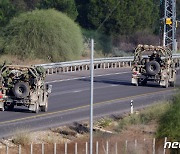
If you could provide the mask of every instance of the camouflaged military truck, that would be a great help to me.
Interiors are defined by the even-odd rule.
[[[159,83],[159,85],[166,88],[169,86],[175,86],[176,78],[176,73],[175,64],[173,61],[172,56],[172,52],[167,48],[161,46],[143,45],[138,45],[136,49],[135,48],[134,59],[132,66],[132,84],[137,85],[135,86],[142,85],[146,85],[148,81],[153,81]]]
[[[2,111],[7,110],[13,110],[15,105],[16,106],[23,106],[28,107],[30,111],[37,113],[41,110],[41,111],[46,112],[48,109],[48,96],[51,91],[51,86],[47,84],[46,85],[44,81],[45,77],[45,72],[43,68],[38,66],[30,66],[10,65],[3,65],[0,71],[0,108]]]

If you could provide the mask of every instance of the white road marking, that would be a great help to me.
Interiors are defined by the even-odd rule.
[[[81,77],[69,79],[65,79],[59,80],[49,81],[45,83],[53,83],[60,82],[69,81],[81,79],[89,78],[91,76],[86,76],[88,77]],[[120,73],[115,73],[107,74],[97,75],[93,77],[96,77],[107,76],[114,75],[125,74],[130,72],[118,72]]]
[[[118,85],[114,85],[116,84],[110,86],[113,87],[120,86]]]
[[[91,89],[89,88],[84,88],[86,89],[82,89],[70,91],[56,92],[54,92],[50,95],[52,96],[56,96],[66,94],[72,93],[76,93],[88,91]],[[95,87],[94,90],[102,89],[111,87],[115,87],[120,86],[118,84],[116,85],[111,85],[105,86]]]
[[[78,90],[74,91],[71,92],[75,93],[78,93],[84,91],[82,90]]]

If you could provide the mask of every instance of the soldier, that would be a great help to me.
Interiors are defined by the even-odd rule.
[[[158,54],[157,53],[155,59],[160,65],[162,61],[162,60],[160,55]]]
[[[154,60],[156,57],[157,56],[157,52],[155,50],[152,55],[150,57],[150,61]]]
[[[11,72],[8,77],[7,84],[8,89],[9,88],[13,88],[13,79],[15,75],[13,75],[15,74]]]

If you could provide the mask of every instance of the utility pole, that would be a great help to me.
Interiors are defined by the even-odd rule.
[[[163,42],[163,46],[170,48],[175,54],[177,50],[176,30],[177,23],[176,18],[176,0],[164,0],[164,25]]]

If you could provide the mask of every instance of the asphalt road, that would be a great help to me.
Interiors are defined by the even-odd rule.
[[[10,111],[0,112],[0,137],[6,137],[15,133],[20,130],[28,130],[32,131],[34,130],[45,129],[78,121],[88,119],[89,115],[90,93],[90,84],[89,71],[83,71],[85,72],[67,73],[49,76],[46,78],[47,82],[53,85],[52,93],[49,98],[49,109],[47,113],[34,114],[30,112],[26,109],[17,107],[14,111]],[[169,98],[174,92],[174,88],[163,88],[154,83],[149,83],[148,86],[142,86],[136,87],[131,85],[131,76],[130,69],[111,69],[107,70],[101,70],[95,71],[94,90],[94,113],[95,117],[107,115],[121,114],[130,110],[130,100],[133,99],[135,108],[142,108],[147,106],[155,102],[155,101]],[[180,78],[178,74],[178,85]]]

